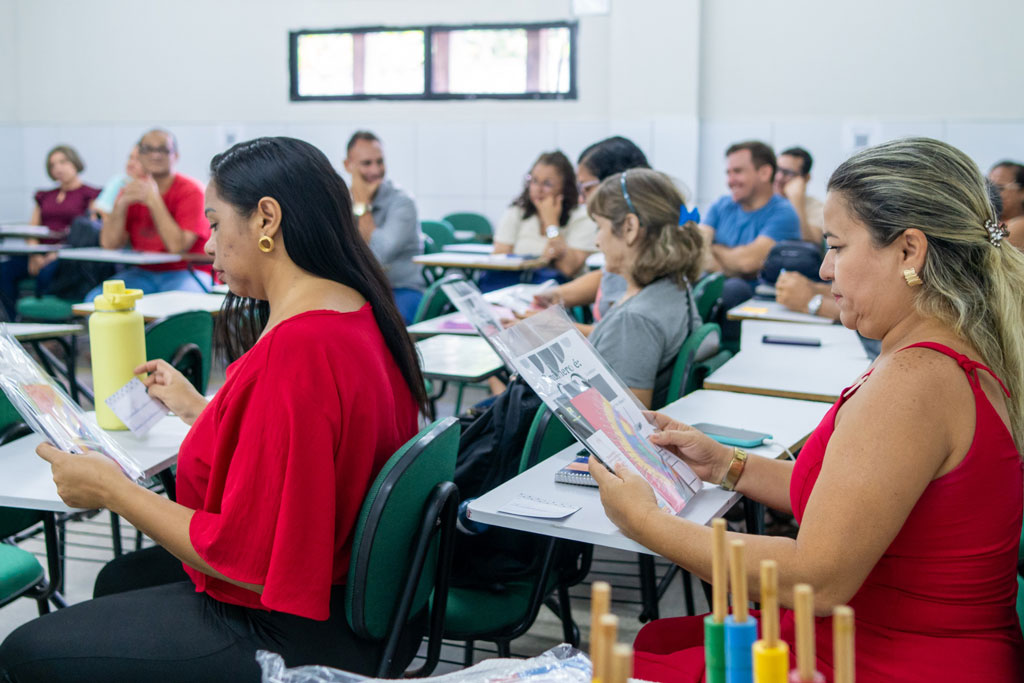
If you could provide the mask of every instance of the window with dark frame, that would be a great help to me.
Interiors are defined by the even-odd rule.
[[[482,25],[394,27],[366,27],[343,29],[294,31],[290,33],[290,99],[294,101],[354,100],[505,99],[576,99],[576,22],[553,22],[549,23]]]

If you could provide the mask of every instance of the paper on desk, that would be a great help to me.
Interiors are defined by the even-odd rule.
[[[738,309],[740,312],[752,314],[756,315],[759,314],[767,314],[769,309],[765,307],[747,306],[743,306]]]
[[[579,510],[581,506],[576,506],[538,498],[520,492],[518,496],[499,508],[498,512],[520,516],[551,519],[564,519]]]
[[[160,401],[150,396],[142,382],[135,376],[123,387],[106,399],[105,402],[119,419],[137,436],[142,436],[147,432],[168,413],[167,407]]]

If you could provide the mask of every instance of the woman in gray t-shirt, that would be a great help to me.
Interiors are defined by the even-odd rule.
[[[683,197],[667,175],[647,169],[634,169],[606,178],[588,202],[588,210],[598,227],[597,244],[606,257],[605,269],[623,277],[627,285],[625,291],[594,328],[589,338],[601,356],[646,406],[659,405],[663,401],[676,356],[685,338],[701,323],[690,288],[701,272],[703,242],[695,221],[687,220],[680,226],[680,216],[688,216]]]

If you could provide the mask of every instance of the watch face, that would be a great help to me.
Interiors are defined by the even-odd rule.
[[[364,203],[354,203],[353,206],[353,213],[356,217],[360,217],[366,213],[368,206]]]
[[[546,229],[546,235],[548,239],[552,239],[559,236],[559,227],[555,225],[549,225]]]

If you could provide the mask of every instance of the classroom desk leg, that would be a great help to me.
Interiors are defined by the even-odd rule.
[[[56,512],[46,512],[43,519],[45,544],[46,548],[48,571],[48,586],[39,597],[45,601],[40,604],[40,612],[44,613],[46,601],[50,602],[58,608],[66,607],[67,603],[62,594],[64,581],[64,559],[62,550],[63,546],[59,535],[63,530],[56,520]]]
[[[638,556],[642,611],[638,618],[640,622],[645,623],[659,618],[658,592],[654,556],[643,553]]]
[[[764,521],[765,509],[763,505],[748,498],[743,498],[747,533],[763,535],[765,530]]]

